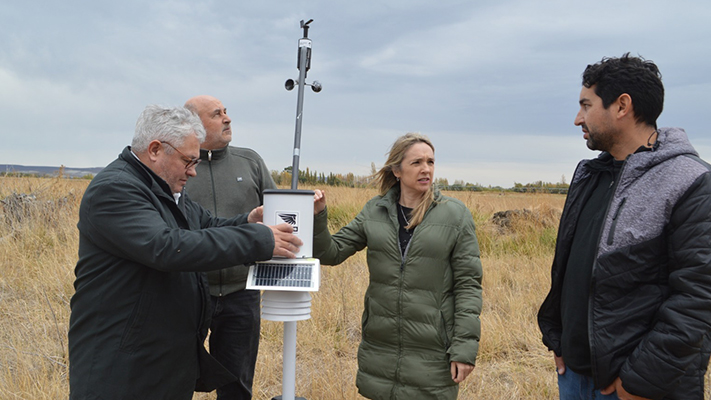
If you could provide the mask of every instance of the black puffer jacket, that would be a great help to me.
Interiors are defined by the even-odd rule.
[[[594,381],[597,388],[607,387],[619,376],[625,389],[632,394],[653,399],[703,399],[704,376],[711,351],[711,205],[711,166],[699,159],[682,129],[662,128],[659,132],[658,147],[653,151],[635,153],[627,158],[620,174],[603,223],[592,274],[588,313],[590,348]],[[539,312],[538,318],[545,345],[560,356],[561,322],[560,298],[565,269],[578,217],[588,192],[590,173],[583,160],[575,171],[561,221],[552,272],[552,287]],[[599,157],[611,157],[607,152]]]

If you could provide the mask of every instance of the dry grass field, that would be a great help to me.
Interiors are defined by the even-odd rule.
[[[0,199],[7,199],[0,220],[0,399],[64,399],[68,397],[67,333],[78,241],[76,226],[79,202],[88,181],[80,180],[0,177]],[[564,200],[562,195],[452,192],[447,194],[461,199],[471,210],[477,226],[484,270],[484,308],[482,314],[482,340],[476,369],[461,386],[459,399],[556,399],[557,390],[552,357],[542,345],[535,320],[537,310],[547,291],[558,219]],[[298,322],[296,394],[310,400],[361,399],[354,385],[363,296],[368,280],[363,251],[338,267],[323,267],[321,290],[313,294],[311,319]],[[254,391],[256,400],[270,399],[281,393],[282,322],[263,321]],[[375,190],[326,187],[331,229],[335,230],[352,219],[366,201],[375,194]],[[504,228],[491,219],[498,210],[531,210],[517,215]],[[195,394],[194,399],[214,399],[216,394]],[[30,193],[32,198],[17,196]]]

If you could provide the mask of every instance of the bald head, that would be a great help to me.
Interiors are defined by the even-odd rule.
[[[190,99],[185,103],[185,107],[198,115],[202,122],[206,132],[206,138],[201,147],[208,150],[214,150],[223,148],[229,144],[232,139],[231,120],[228,116],[226,110],[221,101],[214,97],[207,95],[199,95]]]

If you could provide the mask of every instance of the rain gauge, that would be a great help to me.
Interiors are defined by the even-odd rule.
[[[321,92],[321,85],[316,81],[310,84],[305,83],[307,72],[310,68],[311,44],[307,34],[311,20],[299,22],[303,31],[303,38],[299,39],[297,66],[299,73],[298,81],[289,78],[284,85],[287,90],[291,90],[298,85],[298,92],[291,189],[281,190],[264,190],[264,213],[263,222],[269,226],[287,222],[294,228],[294,232],[304,243],[294,259],[278,258],[263,262],[259,262],[250,267],[246,289],[263,290],[262,301],[262,318],[266,320],[284,322],[282,395],[275,397],[271,400],[306,400],[295,395],[296,337],[297,321],[310,319],[311,291],[318,291],[320,282],[320,261],[312,257],[314,192],[310,190],[298,190],[299,163],[304,87],[308,85],[315,92]]]

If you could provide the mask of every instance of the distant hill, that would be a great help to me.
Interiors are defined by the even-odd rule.
[[[35,174],[39,176],[57,176],[61,167],[49,166],[26,166],[22,165],[0,164],[0,174],[14,173],[25,174]],[[64,167],[63,174],[64,176],[74,178],[80,178],[89,175],[95,175],[104,168],[100,167],[92,168],[80,168]]]

